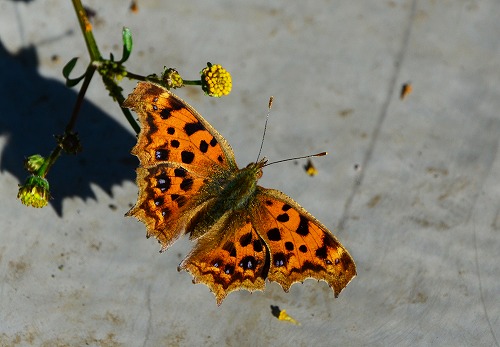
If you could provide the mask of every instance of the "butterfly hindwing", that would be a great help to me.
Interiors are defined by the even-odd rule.
[[[286,292],[293,283],[303,281],[308,278],[313,278],[326,281],[337,296],[356,274],[356,268],[353,260],[347,251],[325,226],[324,226],[297,203],[286,195],[276,190],[258,187],[252,215],[252,221],[261,238],[265,241],[270,253],[270,266],[268,280],[278,282]]]
[[[217,303],[220,304],[227,294],[235,290],[244,289],[251,291],[264,289],[265,281],[269,267],[267,251],[264,243],[255,230],[246,211],[230,212],[220,219],[223,219],[222,225],[218,225],[197,240],[196,245],[192,251],[180,265],[178,270],[185,269],[193,275],[195,282],[206,284],[216,296]]]
[[[139,167],[137,170],[137,180],[140,192],[137,203],[127,214],[129,216],[134,216],[143,222],[147,227],[147,237],[154,236],[162,244],[163,250],[180,236],[185,224],[195,209],[193,204],[196,200],[192,199],[199,194],[200,189],[204,184],[204,178],[193,174],[180,166],[173,166],[169,163],[163,163],[156,166],[148,167]]]

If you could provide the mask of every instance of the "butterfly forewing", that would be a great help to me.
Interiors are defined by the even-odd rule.
[[[236,168],[233,151],[225,139],[196,111],[181,99],[160,86],[145,82],[139,82],[133,93],[124,102],[123,106],[132,108],[138,114],[142,129],[138,137],[138,142],[131,152],[139,158],[141,166],[150,166],[167,161],[181,165],[185,167],[190,166],[190,171],[196,171],[207,172],[212,166],[225,167],[232,169]]]

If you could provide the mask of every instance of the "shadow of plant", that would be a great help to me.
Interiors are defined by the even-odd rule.
[[[77,88],[69,89],[61,82],[41,76],[37,71],[38,59],[36,50],[33,46],[27,47],[14,55],[8,52],[0,40],[0,69],[3,81],[0,85],[0,101],[2,105],[0,120],[0,136],[6,138],[6,143],[0,155],[0,170],[9,172],[18,178],[19,183],[23,183],[28,174],[23,168],[23,161],[26,156],[33,154],[48,155],[55,145],[54,135],[63,133],[77,97]],[[126,129],[92,103],[85,100],[75,130],[79,135],[84,151],[75,156],[63,154],[52,168],[47,177],[49,181],[52,198],[49,202],[61,217],[63,198],[79,197],[85,200],[96,197],[91,188],[92,183],[98,186],[110,195],[112,186],[122,184],[125,180],[134,181],[137,160],[129,153],[136,140],[131,129]],[[26,208],[19,202],[19,208]],[[115,111],[119,113],[118,104]]]

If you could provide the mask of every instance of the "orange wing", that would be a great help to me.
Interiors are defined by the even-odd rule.
[[[326,281],[333,290],[336,297],[356,274],[355,264],[348,252],[326,227],[324,226],[297,203],[286,195],[276,190],[263,188],[259,186],[254,206],[251,213],[252,223],[270,251],[270,264],[268,279],[279,283],[286,292],[294,282],[301,282],[308,278],[313,278]]]
[[[356,274],[355,264],[348,252],[332,234],[318,221],[289,197],[279,191],[258,187],[256,196],[250,203],[248,210],[228,211],[219,222],[198,239],[194,249],[179,266],[179,270],[187,270],[193,275],[195,283],[205,283],[215,295],[219,305],[230,292],[242,289],[252,291],[265,289],[265,279],[278,282],[286,292],[294,282],[303,282],[307,277],[326,281],[333,289],[336,297]]]
[[[193,275],[195,283],[205,283],[216,296],[217,304],[221,304],[223,300],[230,292],[242,289],[251,291],[264,289],[269,266],[269,256],[265,245],[252,224],[247,211],[230,211],[221,218],[221,223],[216,225],[203,236],[198,239],[195,247],[179,266],[178,271],[185,269]]]
[[[139,158],[141,166],[147,167],[165,162],[175,163],[196,172],[205,173],[214,166],[233,169],[237,167],[232,149],[225,139],[195,110],[184,101],[161,86],[146,82],[139,82],[134,90],[123,103],[123,107],[128,107],[134,110],[139,116],[141,127],[137,143],[131,152]]]
[[[139,195],[137,203],[126,215],[135,216],[147,226],[147,235],[156,237],[165,250],[181,233],[186,223],[195,213],[206,198],[200,191],[208,179],[215,177],[221,172],[237,170],[233,152],[226,140],[198,113],[186,103],[163,87],[147,82],[140,82],[123,104],[123,107],[130,107],[138,114],[141,125],[138,141],[131,152],[140,159],[140,166],[137,170],[137,181],[139,188]]]
[[[161,243],[163,251],[179,237],[186,223],[196,210],[196,206],[193,206],[193,197],[197,194],[204,182],[203,178],[194,175],[182,167],[170,166],[166,163],[146,168],[140,166],[137,170],[137,182],[139,186],[139,196],[135,206],[125,215],[130,216],[134,216],[145,224],[147,228],[147,237],[153,236]]]

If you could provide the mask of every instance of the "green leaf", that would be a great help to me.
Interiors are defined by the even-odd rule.
[[[74,57],[64,66],[63,71],[63,76],[67,79],[69,79],[69,75],[75,66],[77,62],[78,58],[76,57]]]
[[[132,51],[133,45],[132,35],[130,29],[126,27],[124,27],[122,32],[123,50],[122,57],[120,61],[119,62],[120,64],[126,62],[128,59]]]
[[[78,59],[77,57],[74,57],[64,66],[63,71],[63,75],[66,79],[66,86],[71,87],[75,86],[76,85],[85,77],[85,73],[81,76],[75,79],[71,79],[69,76],[76,64]]]

